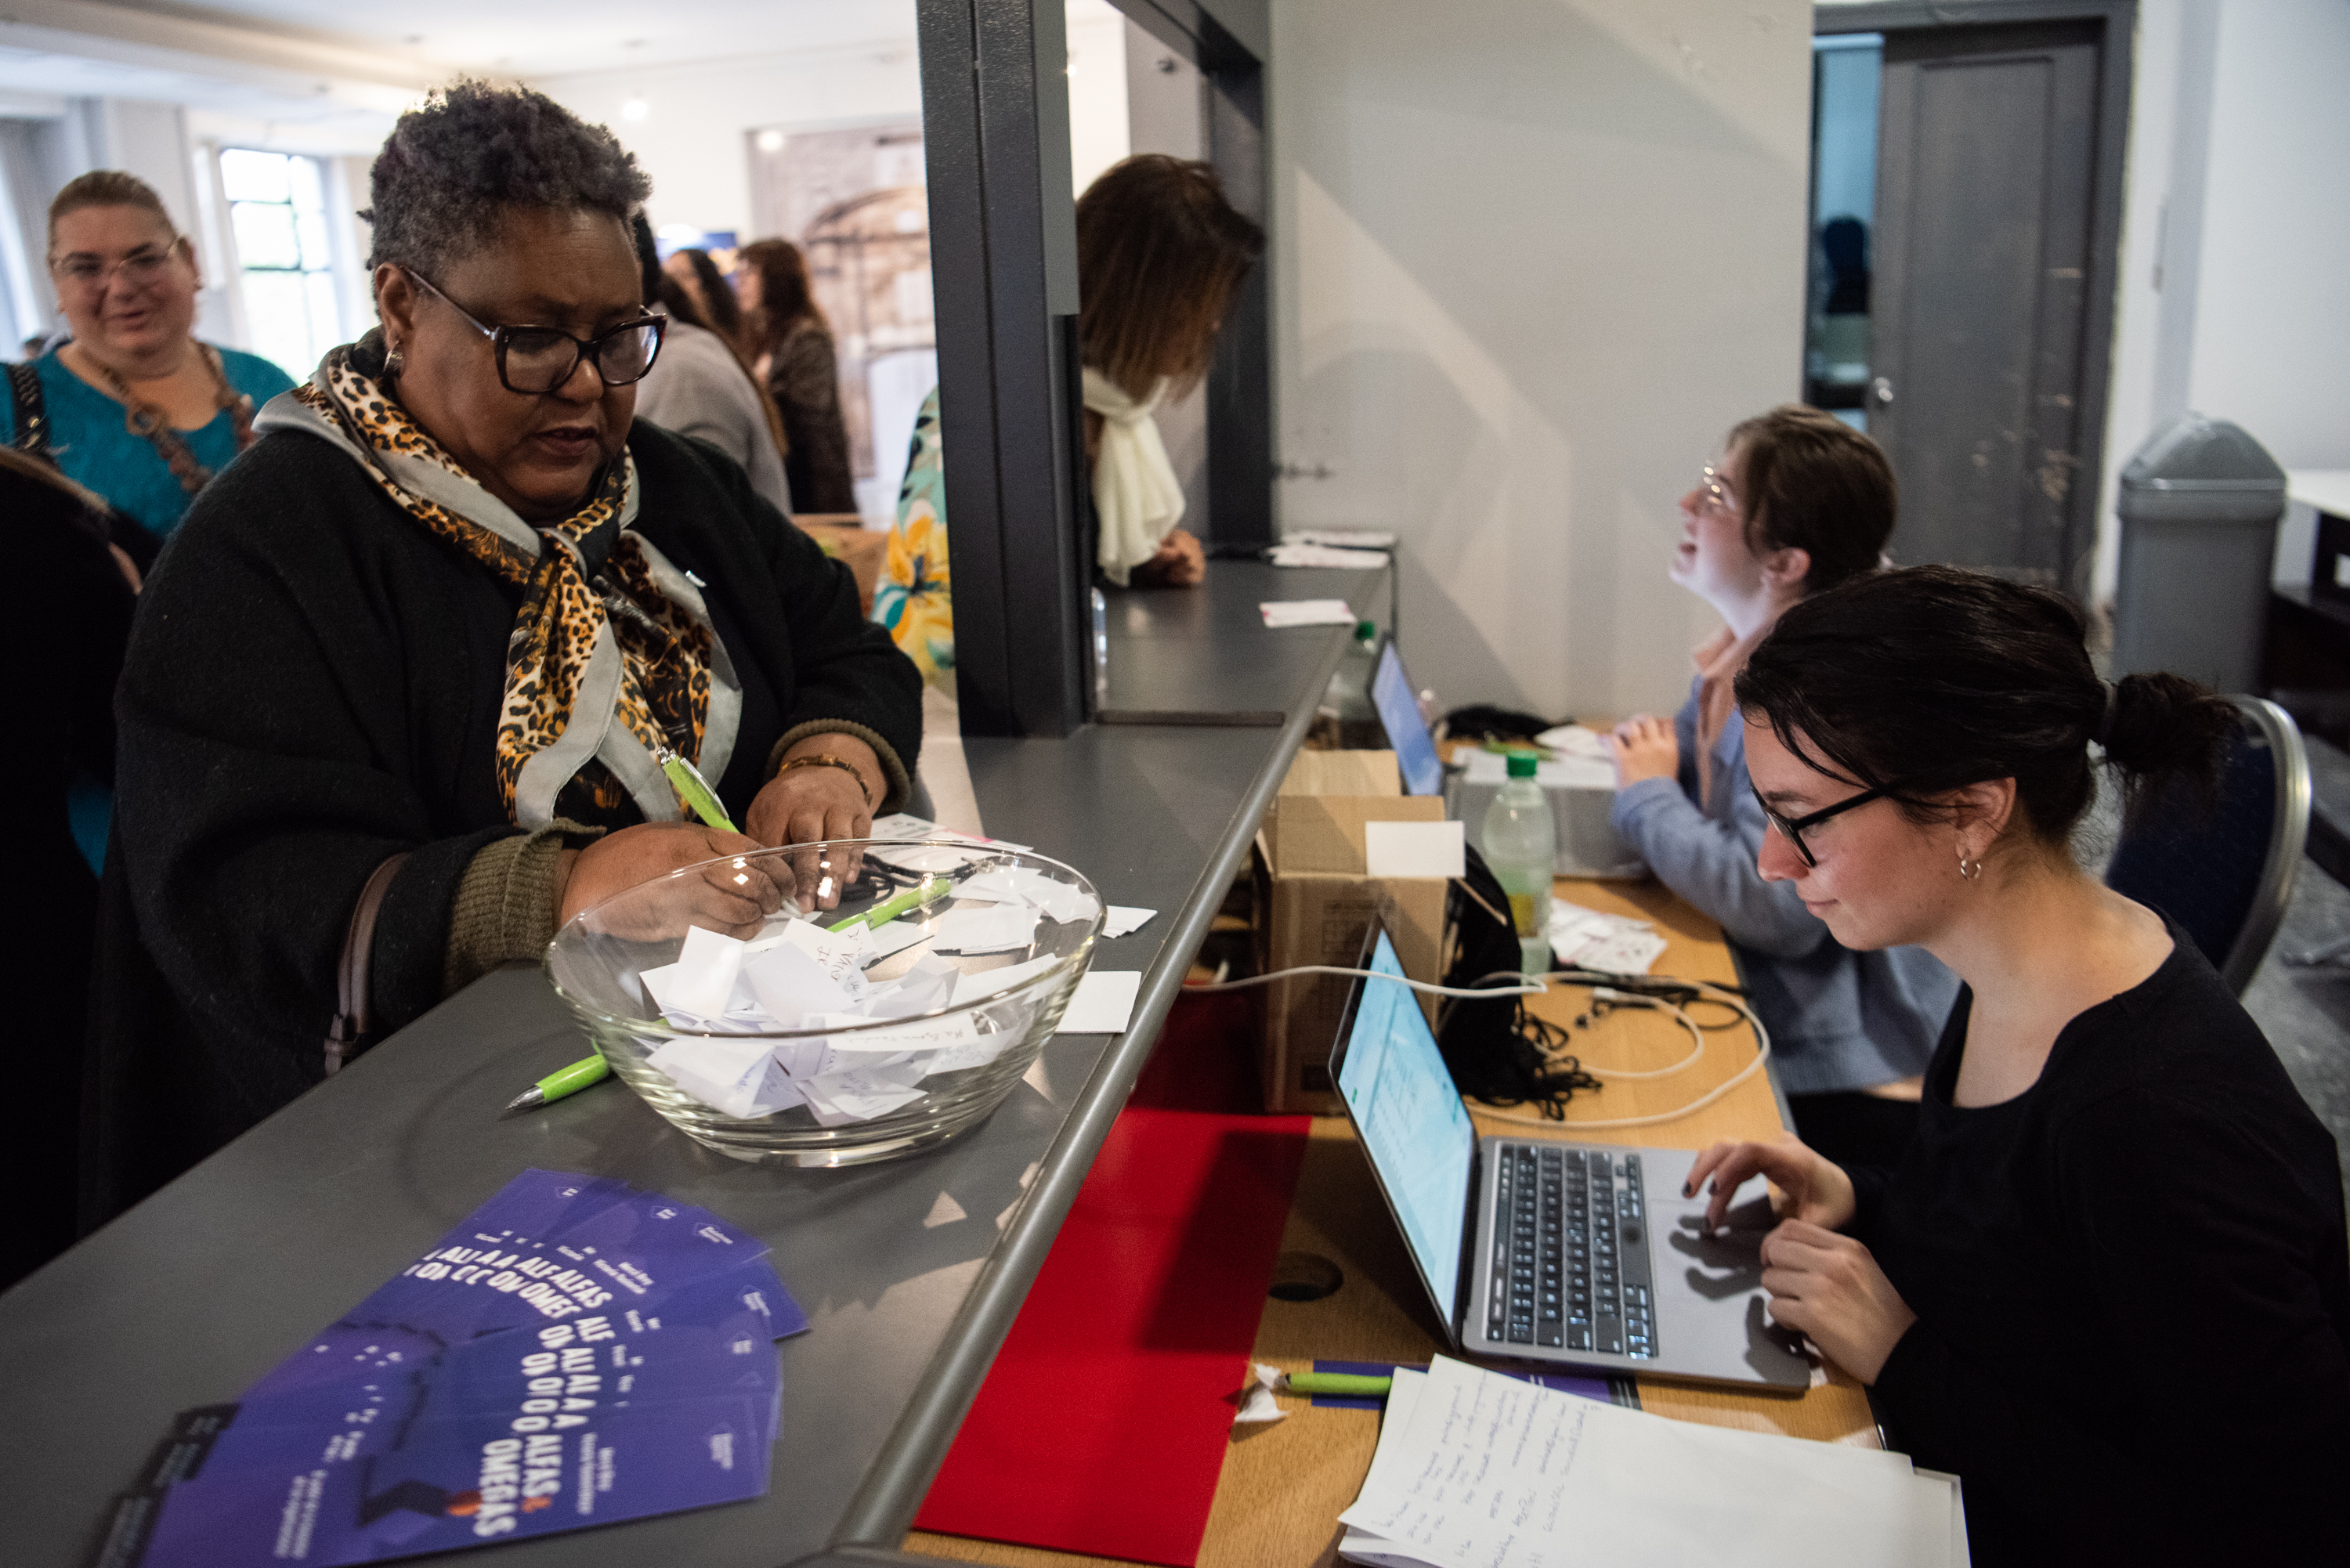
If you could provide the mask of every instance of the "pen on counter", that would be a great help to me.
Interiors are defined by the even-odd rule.
[[[559,1069],[539,1080],[504,1107],[506,1113],[538,1107],[588,1087],[608,1076],[610,1066],[600,1053]]]
[[[1308,1372],[1291,1372],[1284,1376],[1284,1391],[1301,1395],[1323,1395],[1361,1397],[1384,1397],[1391,1391],[1392,1376]]]

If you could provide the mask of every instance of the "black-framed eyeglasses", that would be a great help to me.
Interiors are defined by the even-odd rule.
[[[606,387],[625,386],[641,379],[656,359],[668,317],[650,313],[583,340],[555,327],[486,326],[412,268],[402,269],[416,285],[442,301],[493,343],[500,381],[510,391],[527,395],[552,392],[568,382],[583,358],[591,363]]]
[[[1804,831],[1852,809],[1894,794],[1903,786],[1898,783],[1876,786],[1823,808],[1791,819],[1772,808],[1750,780],[1750,787],[1758,805],[1768,821],[1794,848],[1807,867],[1816,867],[1817,860],[1803,838]]]

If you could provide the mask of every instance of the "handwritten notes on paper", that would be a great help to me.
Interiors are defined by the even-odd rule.
[[[1918,1474],[1903,1455],[1683,1423],[1547,1389],[1439,1357],[1425,1375],[1398,1369],[1370,1472],[1356,1502],[1339,1517],[1348,1528],[1340,1555],[1388,1568],[1559,1568],[1584,1563],[1623,1568],[1733,1561],[1746,1568],[1859,1568],[1895,1562],[1931,1568],[1966,1560],[1957,1487],[1950,1478]]]

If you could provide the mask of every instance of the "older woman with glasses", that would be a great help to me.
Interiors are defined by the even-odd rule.
[[[179,524],[194,496],[216,472],[253,443],[255,407],[293,385],[282,369],[256,356],[199,342],[192,333],[201,277],[192,244],[176,231],[154,191],[128,172],[98,170],[70,181],[54,199],[48,212],[49,270],[72,337],[35,362],[9,368],[10,396],[0,409],[0,441],[43,457],[140,524],[148,537],[143,557]]]
[[[90,1193],[101,1213],[124,1205],[332,1072],[369,1034],[398,1027],[497,964],[537,959],[560,921],[639,881],[754,846],[858,836],[907,798],[920,737],[919,676],[881,629],[863,620],[855,581],[753,491],[742,469],[713,448],[632,420],[635,385],[659,354],[664,318],[648,312],[629,221],[649,183],[619,145],[539,93],[463,82],[400,118],[372,171],[377,332],[329,354],[311,381],[263,410],[255,450],[205,493],[152,579],[120,687],[120,831],[105,888]],[[680,883],[681,919],[741,933],[784,901],[834,902],[833,888],[731,867]],[[699,766],[741,834],[692,821],[662,764],[672,756]]]
[[[1755,1009],[1773,1038],[1776,1066],[1802,1135],[1839,1158],[1893,1158],[1916,1122],[1915,1087],[1956,991],[1956,981],[1934,957],[1912,947],[1872,953],[1848,950],[1787,886],[1766,883],[1755,867],[1766,821],[1748,786],[1742,722],[1731,699],[1731,682],[1783,612],[1809,596],[1875,569],[1896,521],[1896,486],[1888,462],[1872,441],[1819,410],[1786,405],[1742,422],[1729,433],[1721,457],[1680,502],[1681,536],[1669,569],[1672,580],[1707,602],[1726,623],[1697,653],[1690,698],[1672,720],[1637,716],[1618,727],[1612,740],[1619,786],[1613,811],[1616,826],[1666,884],[1717,921],[1739,950]]]
[[[1759,866],[1856,952],[1915,943],[1942,958],[1965,981],[1926,1073],[1919,1127],[1898,1165],[1846,1164],[1794,1141],[1715,1145],[1692,1168],[1718,1226],[1749,1177],[1769,1178],[1783,1217],[1761,1245],[1771,1314],[1866,1385],[1889,1432],[1918,1464],[1960,1474],[1974,1563],[2314,1563],[2344,1559],[2339,1486],[2350,1468],[2350,1266],[2338,1151],[2256,1025],[2180,926],[2106,887],[2077,862],[2070,843],[2105,764],[2133,804],[2209,784],[2238,722],[2230,705],[2175,675],[2099,680],[2084,644],[2082,613],[2056,594],[1944,566],[1868,576],[1789,609],[1735,680],[1752,782],[1771,816]]]

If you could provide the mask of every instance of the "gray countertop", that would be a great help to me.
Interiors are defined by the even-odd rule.
[[[814,1326],[784,1346],[785,1416],[769,1495],[754,1502],[499,1546],[500,1563],[778,1564],[844,1542],[893,1545],[908,1523],[1137,1072],[1347,639],[1339,627],[1268,633],[1254,614],[1260,597],[1386,597],[1384,573],[1305,573],[1217,562],[1203,591],[1113,598],[1113,667],[1189,714],[1278,707],[1280,724],[1106,724],[1058,741],[967,740],[965,753],[987,829],[1083,868],[1109,900],[1160,911],[1140,932],[1099,947],[1094,965],[1146,975],[1128,1034],[1056,1037],[1011,1099],[974,1132],[926,1155],[856,1169],[779,1170],[742,1165],[686,1140],[617,1083],[511,1120],[497,1111],[520,1086],[581,1054],[583,1041],[536,969],[504,970],[459,994],[0,1298],[0,1532],[10,1564],[78,1563],[91,1547],[112,1495],[132,1482],[174,1411],[229,1399],[527,1166],[607,1175],[704,1206],[764,1239]],[[1120,601],[1148,606],[1122,630]]]

